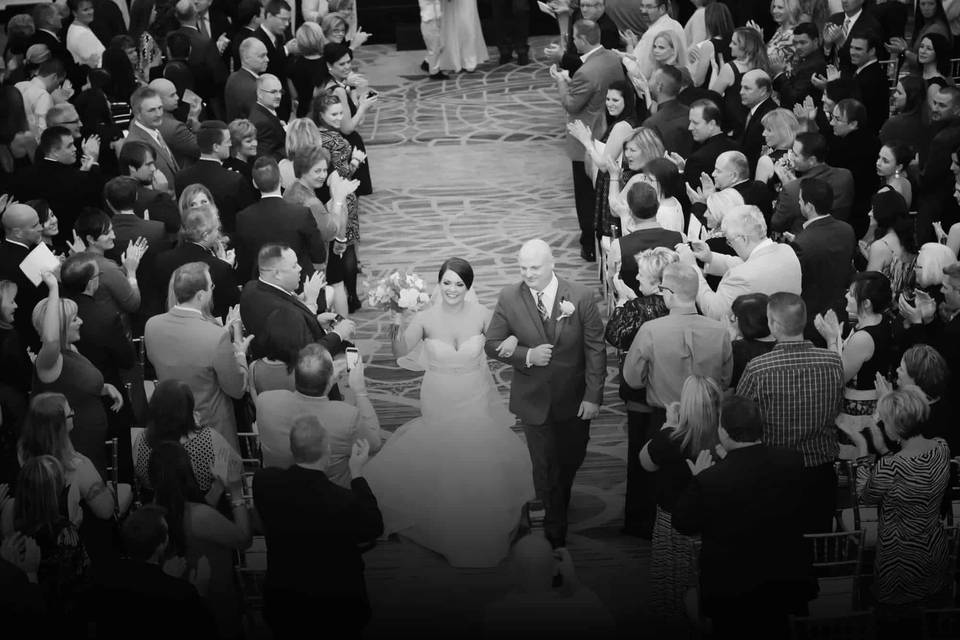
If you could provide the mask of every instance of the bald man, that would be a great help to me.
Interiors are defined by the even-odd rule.
[[[257,80],[257,101],[251,109],[249,119],[255,126],[257,130],[258,148],[258,156],[271,156],[279,162],[285,157],[285,131],[284,124],[277,114],[277,110],[280,106],[283,94],[282,84],[278,78],[271,74],[262,74]]]
[[[532,460],[535,490],[546,507],[545,531],[548,539],[556,546],[564,546],[567,529],[567,512],[574,478],[585,456],[591,420],[599,413],[606,373],[606,355],[603,337],[603,324],[591,290],[555,276],[552,250],[542,239],[525,242],[518,255],[521,282],[507,286],[502,291],[488,329],[485,349],[488,355],[513,366],[510,409],[521,420]],[[516,343],[505,340],[516,335]]]
[[[762,118],[768,113],[778,107],[772,98],[772,83],[768,74],[764,70],[755,69],[744,74],[741,81],[740,97],[744,106],[748,111],[746,122],[740,140],[740,144],[749,163],[749,175],[754,176],[757,162],[761,154],[764,143]]]
[[[258,37],[248,37],[240,44],[239,51],[241,67],[232,73],[227,80],[225,89],[226,111],[227,123],[238,118],[248,118],[253,105],[257,103],[257,80],[261,74],[266,72],[269,60],[266,46]]]
[[[160,134],[173,154],[176,161],[181,168],[190,166],[200,158],[200,151],[194,131],[191,127],[177,119],[174,115],[180,105],[180,101],[175,84],[166,78],[159,78],[150,82],[148,86],[156,91],[160,96],[163,106],[163,119],[159,127]],[[194,127],[200,127],[195,115],[187,121]]]
[[[20,264],[41,239],[41,226],[37,212],[30,206],[23,204],[10,204],[1,216],[5,239],[0,244],[0,280],[9,280],[17,285],[15,300],[17,307],[14,313],[14,325],[22,342],[36,352],[40,344],[39,337],[32,325],[31,316],[34,306],[48,294],[46,285],[35,286],[20,269]]]

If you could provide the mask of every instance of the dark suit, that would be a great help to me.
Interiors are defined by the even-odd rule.
[[[842,138],[830,137],[830,147],[827,159],[827,164],[834,167],[842,167],[849,170],[853,178],[854,192],[849,215],[834,214],[839,218],[849,222],[858,238],[862,237],[869,225],[869,212],[872,206],[872,199],[879,186],[879,178],[876,172],[876,163],[881,145],[872,128],[857,129]]]
[[[23,344],[37,352],[40,345],[40,339],[32,324],[32,312],[38,302],[46,297],[48,293],[47,286],[41,282],[39,286],[35,286],[23,273],[18,266],[32,250],[14,242],[5,240],[0,242],[0,279],[14,282],[17,286],[17,294],[15,299],[18,306],[14,313],[14,325]]]
[[[932,138],[925,154],[921,154],[921,162],[918,183],[919,197],[917,223],[917,245],[936,240],[931,222],[942,221],[945,231],[956,221],[957,207],[953,197],[954,180],[950,170],[951,162],[950,155],[960,144],[960,120],[953,119],[946,122],[932,123],[930,127]]]
[[[254,279],[258,277],[256,265],[257,255],[261,247],[268,243],[280,243],[288,245],[296,254],[302,270],[302,279],[314,274],[313,264],[326,262],[326,247],[311,211],[306,206],[290,204],[279,197],[266,197],[239,212],[236,222],[235,244],[237,251],[237,270],[241,279]]]
[[[200,149],[198,145],[196,136],[185,123],[177,119],[173,113],[165,112],[159,130],[160,134],[172,152],[176,161],[181,168],[190,166],[200,158]]]
[[[739,637],[785,637],[787,613],[801,610],[813,593],[811,558],[805,544],[796,506],[801,500],[803,458],[798,452],[757,445],[731,450],[725,458],[694,477],[672,511],[672,524],[676,530],[687,535],[700,534],[702,542],[700,557],[700,585],[705,614],[711,617],[719,637],[737,637],[736,630],[751,629]]]
[[[890,85],[883,68],[877,62],[873,62],[853,75],[860,92],[860,99],[866,109],[869,120],[869,127],[865,127],[875,134],[879,133],[880,129],[889,117],[890,105],[889,107]]]
[[[678,99],[672,99],[659,104],[657,112],[652,115],[643,122],[643,126],[653,129],[660,137],[667,151],[677,153],[683,157],[688,157],[693,147],[693,141],[689,129],[689,107],[683,104]]]
[[[844,220],[849,218],[854,192],[854,184],[852,174],[848,169],[829,166],[825,164],[818,164],[794,180],[783,185],[768,230],[777,232],[790,231],[797,234],[802,228],[803,219],[799,211],[799,194],[801,181],[805,178],[819,178],[829,183],[833,190],[834,198],[832,209],[833,214],[837,219]]]
[[[722,153],[728,151],[742,151],[737,143],[724,134],[720,133],[708,139],[695,148],[686,160],[684,171],[684,176],[688,184],[695,188],[699,188],[701,172],[711,176],[714,170],[717,157]]]
[[[255,32],[260,29],[251,29],[247,27],[239,27],[234,35],[228,48],[232,61],[232,68],[238,70],[241,68],[242,64],[239,53],[240,44],[246,39],[250,37],[256,37]]]
[[[293,294],[289,294],[259,280],[251,280],[244,286],[240,299],[240,313],[246,332],[258,335],[266,331],[267,319],[272,311],[279,308],[291,309],[299,313],[304,323],[305,332],[312,336],[313,340],[320,343],[333,355],[342,352],[347,345],[336,332],[327,333],[322,329],[314,313]],[[251,346],[251,357],[255,359],[261,357],[263,353],[257,353],[258,347],[255,341]]]
[[[113,37],[127,33],[123,15],[116,3],[111,0],[93,0],[94,16],[90,28],[104,46],[109,46]]]
[[[128,134],[124,141],[135,141],[144,143],[151,148],[155,159],[157,169],[163,173],[171,189],[175,188],[175,175],[180,169],[180,165],[173,155],[168,143],[164,140],[167,145],[166,149],[162,148],[152,136],[135,120],[132,121],[128,130]],[[159,129],[157,131],[159,135]]]
[[[272,34],[268,34],[262,26],[254,31],[253,37],[260,39],[265,44],[268,54],[268,64],[266,72],[275,76],[280,80],[282,86],[285,90],[280,104],[277,110],[280,119],[285,121],[290,118],[291,110],[291,97],[287,87],[289,57],[285,49],[283,38],[275,38]]]
[[[300,637],[303,628],[314,626],[317,619],[336,619],[338,628],[352,628],[354,632],[343,637],[355,636],[369,619],[370,609],[364,577],[364,565],[358,545],[375,539],[383,533],[383,520],[375,497],[365,479],[354,478],[350,490],[333,484],[323,472],[294,465],[288,469],[268,468],[256,472],[253,483],[254,503],[262,521],[268,552],[268,568],[264,592],[265,616],[277,638]]]
[[[148,244],[148,248],[141,261],[137,271],[137,276],[141,289],[141,302],[138,317],[145,319],[162,312],[165,300],[158,298],[157,292],[168,283],[159,283],[156,279],[156,260],[159,254],[171,248],[172,244],[165,230],[164,223],[157,220],[145,220],[133,214],[115,214],[112,218],[112,226],[116,236],[114,249],[106,252],[105,256],[119,263],[122,252],[126,250],[131,241],[143,236]]]
[[[864,6],[860,15],[852,27],[846,39],[841,43],[833,46],[829,59],[842,71],[853,71],[850,55],[850,45],[853,38],[859,37],[878,40],[885,43],[889,38],[883,26],[870,9]],[[832,15],[827,21],[841,28],[846,18],[845,13],[841,11]],[[886,56],[886,50],[882,47],[876,52],[883,60]]]
[[[771,111],[777,108],[777,104],[770,97],[757,105],[751,116],[748,111],[747,121],[740,139],[740,145],[744,154],[747,158],[749,164],[751,176],[755,174],[757,162],[761,155],[764,144],[762,118]]]
[[[47,159],[42,159],[18,171],[15,175],[13,193],[18,201],[25,202],[34,199],[45,199],[59,219],[59,232],[54,241],[59,248],[65,246],[66,241],[72,238],[73,227],[82,207],[101,207],[102,199],[103,178],[97,166],[86,172],[82,171],[75,165],[67,165]]]
[[[193,262],[204,262],[210,266],[210,276],[215,287],[213,294],[212,314],[220,319],[225,316],[231,307],[239,303],[240,295],[234,270],[229,264],[218,258],[209,250],[195,243],[186,241],[182,245],[164,252],[157,257],[156,266],[158,293],[161,301],[167,301],[169,280],[174,271],[182,265]]]
[[[637,230],[616,240],[620,244],[621,258],[620,277],[626,285],[639,295],[639,284],[637,280],[638,268],[635,255],[645,250],[658,247],[663,247],[671,249],[683,241],[682,233],[657,227]]]
[[[158,191],[141,184],[138,188],[137,201],[134,208],[134,212],[139,218],[144,218],[144,211],[148,213],[150,220],[161,222],[168,236],[176,234],[181,226],[181,222],[178,204],[173,199],[171,195],[164,191]]]
[[[805,335],[819,346],[823,346],[823,341],[814,327],[814,317],[831,309],[841,315],[845,307],[844,297],[854,272],[853,257],[857,249],[857,239],[851,225],[828,215],[811,222],[796,235],[793,246],[801,265],[802,287],[801,295],[807,307],[807,324]]]
[[[197,163],[178,172],[176,176],[177,194],[178,199],[188,185],[198,183],[204,185],[209,189],[217,206],[224,231],[232,234],[235,228],[237,212],[255,202],[258,196],[249,183],[239,174],[223,167],[220,162],[201,158]]]
[[[732,188],[741,194],[745,205],[753,205],[759,207],[769,228],[773,205],[769,189],[764,183],[754,180],[747,180],[734,185]]]
[[[796,104],[802,103],[807,96],[811,96],[817,105],[822,100],[822,92],[813,85],[811,79],[814,74],[826,75],[826,58],[821,50],[817,49],[807,57],[796,63],[789,76],[785,74],[778,75],[774,82],[774,89],[779,93],[781,106],[790,110]]]
[[[228,122],[241,118],[247,118],[253,106],[257,100],[257,79],[248,69],[240,68],[228,77],[225,88],[226,118]]]
[[[222,94],[222,89],[227,77],[227,69],[213,40],[193,26],[182,25],[176,31],[185,35],[191,40],[191,51],[187,61],[193,73],[196,84],[195,90],[204,100],[218,99]]]
[[[284,126],[279,117],[268,110],[259,103],[255,103],[251,109],[248,119],[253,123],[257,130],[258,150],[258,156],[270,156],[279,161],[286,156],[285,141],[285,133]]]
[[[582,19],[581,11],[578,7],[571,12],[564,53],[558,67],[567,70],[571,75],[583,65],[573,40],[573,29],[575,22]],[[596,22],[601,31],[601,37],[600,44],[608,50],[623,49],[623,44],[621,40],[617,26],[609,16],[603,14]]]

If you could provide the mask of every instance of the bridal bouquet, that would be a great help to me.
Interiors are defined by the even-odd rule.
[[[390,312],[396,316],[406,311],[417,311],[430,301],[430,296],[426,291],[425,282],[416,273],[396,271],[369,286],[368,293],[368,299],[369,305]]]

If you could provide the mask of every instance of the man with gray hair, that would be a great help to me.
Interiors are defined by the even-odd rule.
[[[801,271],[799,261],[793,249],[788,245],[775,243],[767,237],[767,228],[762,212],[754,205],[741,205],[733,208],[724,215],[721,228],[730,247],[737,253],[735,257],[712,252],[706,242],[698,241],[692,242],[692,248],[682,243],[676,247],[682,261],[693,266],[699,259],[704,265],[703,272],[722,277],[716,291],[711,289],[701,273],[697,302],[703,314],[718,320],[724,320],[729,317],[733,301],[740,295],[751,293],[764,293],[768,295],[781,291],[801,294]]]
[[[266,72],[269,61],[266,45],[257,37],[248,37],[242,41],[239,47],[241,66],[228,77],[225,88],[226,120],[230,122],[239,118],[248,118],[253,107],[257,101],[257,79]]]
[[[180,169],[179,163],[170,147],[160,132],[165,113],[161,96],[155,89],[145,86],[137,89],[131,96],[130,103],[133,116],[127,135],[123,142],[134,141],[141,142],[148,145],[152,149],[157,169],[163,174],[170,189],[175,187],[175,175]]]
[[[691,212],[699,222],[713,229],[718,225],[711,223],[723,219],[726,211],[735,204],[753,205],[759,208],[768,224],[772,213],[772,204],[768,187],[763,183],[752,179],[748,160],[744,153],[737,151],[726,151],[717,156],[712,176],[712,180],[701,176],[699,188],[695,190],[689,187],[687,191],[691,204]],[[720,198],[712,197],[716,194],[722,194]],[[710,217],[706,216],[709,209]]]

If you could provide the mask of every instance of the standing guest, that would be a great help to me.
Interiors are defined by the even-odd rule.
[[[134,92],[130,99],[131,107],[134,118],[124,142],[136,141],[144,143],[151,148],[156,165],[156,169],[162,173],[170,190],[174,190],[175,184],[174,177],[180,166],[171,149],[160,133],[160,128],[163,122],[164,114],[163,102],[158,92],[150,87],[141,87]]]
[[[640,182],[650,182],[643,170],[648,163],[655,159],[664,157],[665,151],[663,144],[658,135],[651,129],[644,127],[637,127],[627,139],[623,146],[624,167],[618,162],[608,162],[606,169],[610,177],[610,188],[608,198],[608,204],[611,213],[610,236],[619,236],[629,233],[633,230],[624,222],[628,215],[627,196],[634,185]]]
[[[751,175],[748,158],[739,151],[725,151],[718,156],[711,177],[700,176],[700,188],[695,191],[690,189],[687,194],[691,201],[691,213],[690,226],[696,228],[693,222],[706,221],[706,210],[713,195],[730,190],[739,195],[737,203],[755,206],[761,211],[765,222],[769,220],[771,215],[771,204],[767,187],[759,181],[750,179]],[[713,218],[721,218],[726,214],[721,211],[712,211]],[[691,233],[691,237],[697,237],[696,233]]]
[[[272,74],[262,74],[257,80],[257,102],[251,108],[249,119],[257,129],[258,150],[259,154],[273,157],[279,161],[283,157],[285,146],[285,134],[283,121],[279,118],[278,111],[284,92],[280,80]]]
[[[229,123],[228,128],[231,138],[230,157],[223,161],[223,166],[229,170],[237,172],[245,179],[246,183],[252,185],[252,176],[251,171],[253,162],[257,158],[258,144],[256,127],[247,119],[235,119]]]
[[[674,161],[685,178],[687,184],[694,188],[700,187],[702,174],[710,174],[714,169],[717,158],[722,152],[739,150],[738,144],[723,133],[721,112],[713,100],[698,100],[691,105],[689,113],[689,128],[695,146],[689,157],[684,158],[677,154],[671,154],[670,159]]]
[[[211,38],[209,33],[203,33],[198,27],[198,12],[197,5],[189,0],[180,0],[173,5],[172,16],[180,26],[173,33],[185,35],[189,41],[189,54],[186,61],[195,81],[195,89],[198,95],[208,103],[215,117],[223,117],[223,90],[227,76],[227,70],[216,41]]]
[[[134,179],[138,184],[134,213],[141,218],[162,222],[168,238],[172,237],[179,231],[181,224],[179,211],[176,203],[171,196],[172,188],[166,184],[164,174],[158,171],[153,150],[145,143],[127,140],[124,144],[118,157],[119,172],[120,176],[128,176]],[[160,182],[159,188],[156,182]]]
[[[25,410],[30,390],[30,381],[33,366],[28,354],[26,346],[15,325],[15,313],[18,307],[17,299],[18,285],[13,281],[0,279],[0,359],[5,365],[0,372],[0,389],[3,389],[4,405],[16,405],[15,411],[22,415]],[[9,434],[15,437],[15,433]]]
[[[763,117],[772,110],[776,109],[777,105],[772,96],[772,87],[770,78],[766,71],[759,69],[747,71],[743,76],[740,85],[740,99],[747,112],[743,133],[740,139],[740,145],[749,163],[749,176],[754,175],[758,161],[762,153],[764,145],[764,133]]]
[[[686,157],[692,152],[693,142],[689,128],[689,108],[678,100],[682,82],[680,71],[674,66],[661,66],[654,73],[649,83],[651,95],[657,104],[656,112],[643,122],[643,126],[653,129],[662,140],[666,151]]]
[[[239,45],[240,66],[228,77],[225,87],[226,117],[229,122],[241,118],[248,118],[253,107],[257,101],[257,81],[261,74],[266,72],[269,62],[268,52],[266,46],[258,37],[248,37]]]
[[[563,37],[563,45],[552,44],[544,50],[549,61],[557,63],[560,69],[565,69],[572,75],[582,64],[573,41],[573,26],[579,19],[586,19],[596,22],[601,30],[601,43],[606,49],[613,50],[621,48],[621,38],[617,26],[605,13],[605,0],[588,0],[579,4],[579,8],[575,8],[564,17],[567,26],[565,35],[563,25],[564,15],[558,12],[557,17]]]
[[[317,614],[338,617],[340,627],[354,630],[348,637],[357,637],[370,616],[370,607],[363,576],[364,566],[358,545],[377,538],[383,531],[383,520],[375,497],[360,472],[369,455],[369,446],[365,440],[354,442],[348,463],[350,478],[349,489],[332,483],[326,474],[331,457],[329,434],[316,416],[306,416],[297,420],[289,436],[289,446],[295,464],[287,469],[268,468],[258,471],[254,478],[254,502],[262,521],[268,549],[268,569],[264,593],[265,617],[278,640],[301,637],[303,626],[312,624]],[[314,579],[322,573],[324,580]]]
[[[731,60],[715,73],[708,89],[723,96],[726,105],[725,120],[725,129],[731,132],[736,139],[742,136],[748,110],[744,105],[740,96],[741,84],[743,75],[753,70],[767,71],[769,65],[763,40],[756,30],[748,27],[741,27],[735,30],[730,42]]]
[[[67,68],[67,74],[74,87],[82,87],[85,76],[73,61],[73,57],[63,41],[63,17],[60,11],[60,6],[53,3],[33,5],[32,16],[35,24],[36,30],[28,42],[30,46],[37,44],[44,44],[51,53],[51,57],[61,60]]]
[[[892,188],[902,196],[909,210],[912,202],[913,190],[910,180],[907,176],[908,168],[914,154],[913,148],[902,143],[894,141],[884,144],[880,149],[876,163],[876,172],[881,181],[880,190],[886,185]]]
[[[835,167],[846,167],[850,172],[854,181],[854,195],[849,216],[846,220],[853,228],[858,238],[863,236],[869,224],[870,200],[876,192],[879,182],[876,169],[876,161],[880,148],[880,143],[869,124],[867,113],[862,103],[852,99],[845,99],[838,102],[832,113],[831,121],[835,138],[827,157],[827,165]]]
[[[861,124],[862,129],[868,128],[874,133],[878,133],[889,116],[890,109],[889,84],[885,69],[878,63],[878,50],[881,43],[874,37],[853,37],[851,41],[850,51],[851,61],[855,69],[853,76],[860,93],[859,99],[864,106],[868,117]]]
[[[23,97],[24,110],[27,117],[30,131],[37,140],[47,125],[47,113],[55,103],[64,101],[67,97],[62,90],[58,91],[66,78],[66,72],[63,62],[55,58],[51,58],[40,64],[36,74],[31,78],[19,82],[15,85]]]
[[[917,61],[921,76],[927,84],[928,98],[932,98],[940,88],[951,85],[951,65],[950,59],[951,45],[945,37],[939,34],[931,33],[922,37],[919,42],[917,56]]]
[[[718,70],[729,50],[730,42],[735,26],[732,15],[726,4],[718,2],[711,2],[706,5],[704,13],[704,24],[706,31],[706,37],[700,41],[689,43],[687,69],[690,74],[691,86],[702,89],[706,89],[717,72],[713,71],[714,61]]]
[[[316,123],[309,118],[296,118],[290,122],[286,128],[285,157],[279,161],[280,181],[281,188],[285,191],[291,186],[295,179],[293,168],[294,159],[296,155],[310,149],[314,149],[321,146],[320,133]]]
[[[786,109],[780,108],[769,111],[762,119],[764,147],[765,153],[757,160],[755,175],[756,180],[766,185],[769,191],[773,202],[775,202],[783,185],[774,169],[779,164],[783,166],[786,162],[800,128],[799,121],[792,112]]]
[[[940,438],[946,440],[951,451],[960,451],[960,431],[956,427],[952,410],[955,403],[947,394],[951,376],[945,359],[932,346],[925,344],[918,344],[906,349],[895,373],[897,389],[903,389],[914,385],[922,391],[927,401],[930,413],[921,430],[921,434],[928,439]],[[877,391],[882,396],[893,388],[890,383],[877,376]]]
[[[912,304],[902,296],[899,299],[899,310],[904,319],[910,326],[907,331],[907,338],[912,343],[923,342],[935,348],[947,362],[948,370],[955,376],[960,369],[960,303],[960,263],[954,263],[943,269],[944,277],[941,292],[944,299],[938,306],[932,298],[922,292],[917,292],[917,300]]]
[[[314,95],[322,85],[326,78],[327,70],[323,57],[324,37],[321,27],[315,22],[305,22],[297,29],[296,36],[298,55],[294,61],[290,73],[290,80],[296,92],[297,100],[296,117],[301,118],[308,116]],[[233,117],[244,117],[238,114]]]
[[[731,308],[731,324],[737,336],[732,342],[732,350],[734,363],[730,387],[736,388],[748,362],[756,357],[770,352],[775,345],[775,339],[770,333],[767,318],[767,310],[768,296],[761,293],[738,295]]]
[[[774,78],[774,88],[779,94],[781,108],[790,109],[801,103],[809,96],[815,101],[819,100],[822,91],[811,82],[814,75],[826,75],[826,62],[821,45],[820,33],[816,25],[810,22],[797,24],[793,29],[792,44],[794,52],[793,64]]]
[[[242,60],[238,49],[245,40],[251,37],[255,37],[261,22],[262,6],[261,0],[240,0],[237,7],[236,14],[232,22],[236,30],[232,37],[229,49],[229,56],[232,69],[239,70],[242,65]]]
[[[767,55],[772,65],[775,60],[786,68],[790,68],[795,52],[793,48],[793,42],[794,28],[800,21],[802,9],[798,0],[773,0],[770,5],[769,10],[772,21],[777,27],[767,41]],[[750,20],[746,25],[754,28],[763,35],[764,31],[756,21]]]
[[[651,54],[656,37],[663,31],[672,31],[675,35],[678,42],[687,42],[683,26],[669,15],[669,3],[665,0],[646,0],[641,3],[641,9],[646,15],[648,26],[646,30],[639,39],[630,32],[626,33],[625,43],[628,52],[632,53],[633,59],[625,58],[630,61],[624,63],[633,76],[639,75],[646,79],[651,77],[655,67],[654,59]]]
[[[281,89],[286,90],[278,96],[279,100],[276,109],[280,120],[287,121],[290,117],[292,109],[291,96],[288,88],[289,84],[288,75],[290,64],[289,55],[294,52],[295,41],[285,42],[286,34],[290,27],[292,18],[291,8],[289,4],[283,0],[269,0],[261,3],[263,10],[262,18],[259,29],[254,32],[254,36],[260,39],[267,48],[268,56],[268,64],[266,73],[276,78]]]
[[[152,81],[148,86],[156,91],[160,97],[163,105],[163,119],[159,127],[159,133],[172,152],[175,160],[181,168],[191,166],[199,157],[201,152],[197,142],[196,134],[200,126],[198,118],[199,110],[195,104],[191,106],[185,123],[175,116],[179,108],[180,104],[177,87],[169,80],[165,78],[159,78]]]
[[[24,345],[35,350],[40,346],[39,334],[34,328],[31,320],[33,309],[37,303],[45,298],[47,292],[44,284],[35,285],[20,269],[20,264],[41,240],[42,228],[37,212],[30,206],[16,203],[7,205],[1,217],[4,234],[4,238],[0,243],[0,279],[9,281],[16,285],[12,323]]]
[[[644,167],[644,173],[656,190],[659,203],[657,214],[657,221],[664,228],[682,233],[686,227],[683,210],[680,201],[683,196],[683,183],[676,165],[666,157],[651,159]]]
[[[922,78],[915,75],[908,75],[900,78],[891,94],[890,101],[891,110],[895,115],[889,117],[884,123],[879,133],[880,140],[884,144],[889,144],[896,141],[914,141],[921,140],[924,136],[923,112],[926,101],[926,88]]]
[[[147,247],[142,236],[131,242],[121,253],[122,267],[105,256],[105,252],[115,250],[115,236],[111,219],[101,211],[87,208],[74,225],[74,231],[80,242],[70,246],[93,254],[99,270],[99,285],[97,289],[96,298],[99,303],[112,307],[115,311],[130,314],[138,312],[141,301],[141,294],[137,276],[137,270]]]
[[[42,199],[34,199],[25,203],[36,211],[40,220],[42,226],[41,235],[41,241],[53,250],[53,240],[59,233],[59,220],[47,202]]]
[[[919,197],[916,225],[918,242],[923,243],[936,240],[931,223],[940,220],[945,229],[958,220],[957,205],[951,198],[953,186],[950,180],[950,156],[960,144],[960,90],[955,87],[943,87],[930,101],[930,122],[929,145],[919,148],[920,164],[917,182]]]
[[[804,132],[797,135],[788,157],[793,167],[792,171],[782,167],[775,167],[775,171],[783,185],[771,220],[770,231],[775,232],[789,231],[795,234],[801,230],[804,220],[799,210],[799,195],[801,184],[801,179],[818,178],[828,183],[832,188],[834,200],[830,208],[831,215],[843,221],[849,220],[854,191],[854,185],[851,172],[846,168],[829,166],[826,162],[828,148],[825,138],[818,133]]]
[[[851,71],[857,66],[852,63],[850,49],[854,38],[872,37],[884,39],[887,34],[874,13],[874,7],[865,7],[865,0],[848,0],[842,5],[843,10],[830,16],[828,23],[823,27],[823,41],[825,53],[841,71]]]
[[[256,349],[264,355],[250,363],[250,391],[254,400],[263,392],[282,389],[292,392],[296,390],[294,372],[300,350],[311,342],[311,337],[306,331],[297,313],[293,309],[279,308],[272,311],[267,318],[266,331],[255,337]]]
[[[151,318],[145,326],[144,342],[148,358],[155,368],[159,380],[178,379],[189,384],[194,393],[197,410],[202,423],[215,429],[234,449],[239,451],[233,402],[229,398],[240,399],[247,388],[248,367],[246,353],[253,336],[243,337],[238,313],[232,311],[225,328],[209,317],[213,288],[209,267],[204,263],[193,262],[180,267],[172,274],[171,287],[176,304],[167,313]]]
[[[518,3],[511,0],[492,0],[491,8],[494,24],[494,30],[497,35],[499,54],[499,65],[505,65],[511,62],[515,52],[517,65],[522,66],[530,64],[528,40],[530,25],[530,11],[527,3]]]
[[[672,524],[678,532],[688,535],[701,534],[702,543],[699,586],[704,612],[712,621],[715,636],[724,639],[747,637],[786,637],[788,613],[805,615],[806,603],[815,592],[810,557],[802,536],[804,530],[795,505],[803,501],[802,458],[797,452],[776,448],[766,440],[762,414],[754,402],[737,394],[722,401],[718,431],[720,462],[714,463],[715,451],[702,450],[696,461],[687,463],[693,478],[679,497],[672,515]]]
[[[872,218],[874,225],[874,232],[866,252],[868,258],[867,271],[881,271],[889,280],[894,300],[898,299],[902,292],[909,292],[915,285],[915,267],[917,256],[917,244],[914,234],[914,222],[909,214],[903,197],[891,188],[885,188],[873,197]]]
[[[771,333],[777,340],[777,344],[768,354],[756,357],[748,363],[736,393],[757,403],[763,422],[763,441],[768,446],[789,448],[803,454],[803,470],[798,484],[803,496],[791,503],[801,519],[804,532],[830,532],[835,509],[837,478],[833,465],[838,451],[835,421],[841,407],[844,377],[842,360],[836,352],[815,347],[803,337],[807,314],[804,302],[798,294],[782,292],[771,295],[767,306],[768,323]]]
[[[912,47],[908,47],[906,39],[899,37],[895,37],[885,44],[885,48],[892,54],[901,56],[904,63],[915,69],[918,64],[918,49],[922,39],[928,34],[937,34],[943,36],[952,45],[953,38],[943,4],[934,0],[920,0],[915,6],[912,36],[910,40]]]
[[[95,13],[93,0],[68,0],[68,5],[73,16],[73,20],[67,30],[66,37],[66,46],[75,64],[95,69],[100,68],[102,56],[106,48],[90,28]]]

